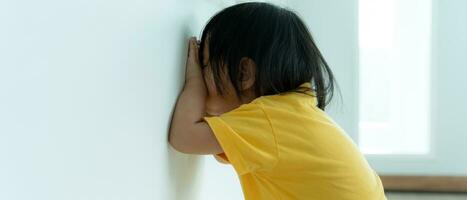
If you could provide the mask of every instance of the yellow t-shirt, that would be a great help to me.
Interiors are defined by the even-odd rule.
[[[245,200],[381,200],[386,200],[381,180],[367,162],[357,147],[347,135],[327,114],[317,107],[317,99],[306,94],[290,92],[279,95],[262,96],[231,111],[218,116],[204,118],[211,128],[225,153],[216,155],[231,163],[240,179]],[[310,83],[305,83],[300,86],[310,87]]]

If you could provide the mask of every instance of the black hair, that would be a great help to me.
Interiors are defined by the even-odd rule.
[[[222,96],[224,88],[221,78],[222,73],[227,72],[237,95],[241,98],[241,82],[243,75],[239,67],[240,61],[244,56],[251,59],[256,63],[254,90],[257,96],[279,94],[294,91],[300,92],[298,88],[302,83],[309,82],[312,86],[312,90],[318,101],[317,106],[323,110],[333,97],[335,81],[333,73],[317,47],[307,27],[297,14],[290,10],[272,4],[260,2],[248,2],[234,5],[223,9],[211,18],[203,29],[201,38],[199,60],[203,62],[203,51],[206,39],[208,41],[209,57],[208,61],[211,66],[216,89]],[[225,63],[226,69],[222,68]]]

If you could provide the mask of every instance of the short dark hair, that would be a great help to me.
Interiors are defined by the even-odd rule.
[[[243,74],[239,68],[241,57],[248,57],[256,63],[256,71],[254,89],[257,96],[279,94],[296,90],[302,83],[310,82],[314,93],[318,101],[318,107],[323,110],[333,97],[335,80],[332,72],[315,43],[307,27],[297,14],[290,10],[269,3],[257,2],[248,2],[234,5],[226,8],[214,15],[207,23],[202,32],[200,48],[200,52],[203,52],[205,41],[208,40],[209,52],[208,62],[211,64],[213,76],[217,91],[222,95],[224,88],[221,79],[221,73],[227,70],[230,80],[235,89],[237,96],[241,97],[241,82]],[[203,62],[203,53],[199,53],[200,62]],[[227,69],[221,68],[224,63]]]

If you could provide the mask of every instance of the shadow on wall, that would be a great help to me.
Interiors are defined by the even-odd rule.
[[[168,149],[168,168],[170,180],[171,195],[173,200],[197,199],[193,196],[198,196],[200,177],[199,177],[201,169],[202,163],[202,157],[184,154],[178,152],[169,146]]]
[[[191,155],[185,154],[178,152],[169,145],[171,144],[167,144],[167,166],[169,178],[169,182],[167,187],[172,191],[168,192],[173,200],[197,199],[199,189],[200,177],[202,166],[203,156]],[[179,69],[177,80],[172,82],[178,84],[176,88],[182,89],[184,83],[185,73],[185,67],[188,50],[188,38],[192,36],[191,26],[190,28],[187,22],[183,26],[179,39],[180,46],[176,49],[183,50],[175,53],[180,54],[177,65]],[[176,102],[174,102],[171,114],[174,111]],[[167,125],[167,131],[170,127],[170,119]]]

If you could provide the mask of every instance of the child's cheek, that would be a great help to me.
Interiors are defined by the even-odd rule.
[[[208,71],[209,67],[205,67],[203,70],[203,76],[207,90],[208,90],[208,95],[211,96],[216,96],[217,94],[216,88],[215,85],[212,74],[210,70],[209,69]]]
[[[233,109],[239,106],[239,104],[236,99],[233,95],[234,93],[233,87],[229,84],[226,89],[224,96],[220,96],[216,89],[214,80],[211,72],[210,71],[208,66],[203,69],[203,74],[206,85],[207,91],[208,89],[208,94],[206,100],[206,111],[209,115],[213,115],[215,116],[220,115]]]
[[[208,90],[208,94],[206,100],[206,112],[210,115],[216,115],[214,116],[220,115],[226,112],[226,104],[225,100],[222,96],[218,95],[218,93],[214,84],[214,82],[208,82],[206,85]]]
[[[208,96],[206,102],[206,111],[209,115],[213,115],[216,116],[221,114],[225,112],[223,112],[223,108],[220,97],[215,96]]]
[[[213,79],[212,75],[206,66],[203,70],[203,75],[206,86],[208,93],[206,101],[206,112],[210,115],[220,115],[220,109],[219,102],[220,100],[217,94],[216,88]]]

